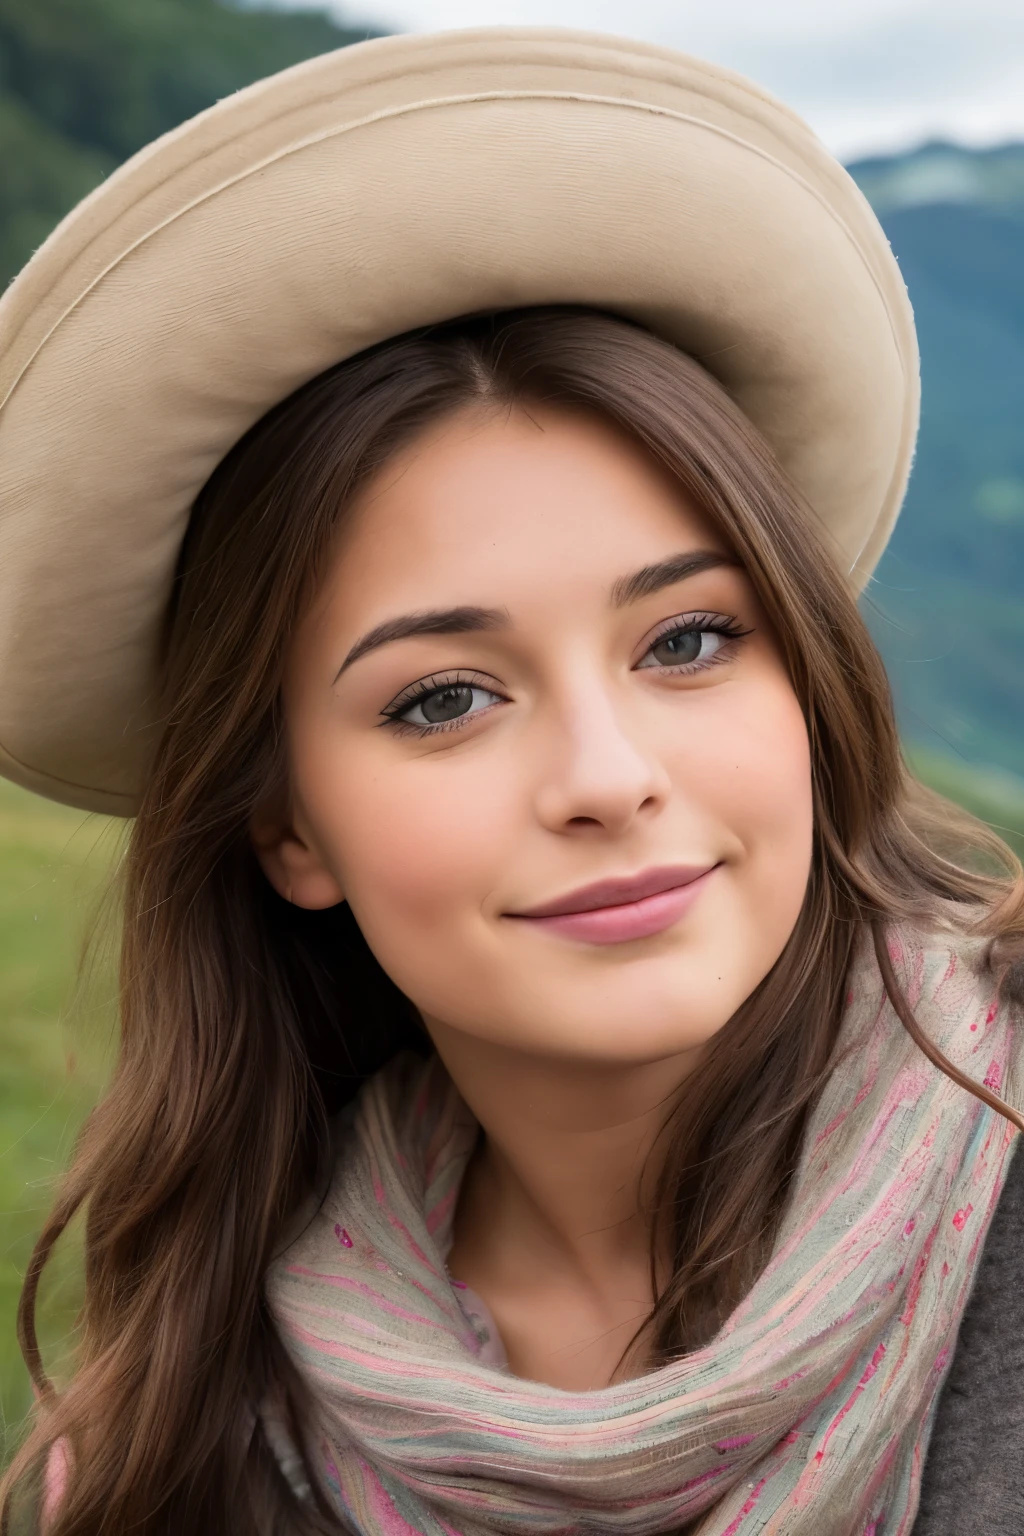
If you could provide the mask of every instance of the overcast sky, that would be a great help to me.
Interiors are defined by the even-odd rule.
[[[845,158],[912,145],[930,137],[950,137],[974,144],[1024,138],[1024,0],[349,0],[324,2],[344,20],[360,19],[387,30],[425,31],[502,23],[583,27],[671,45],[741,71],[780,96],[804,116],[832,149]],[[308,7],[312,0],[277,0]]]

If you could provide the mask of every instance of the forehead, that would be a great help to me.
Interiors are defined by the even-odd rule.
[[[552,586],[606,587],[620,575],[689,548],[728,549],[719,535],[664,468],[636,442],[596,415],[544,408],[469,409],[432,427],[389,462],[357,498],[346,517],[329,586],[347,603],[364,611],[377,602],[415,606],[465,602],[516,605],[540,596]]]

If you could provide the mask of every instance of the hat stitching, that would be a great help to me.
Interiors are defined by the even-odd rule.
[[[192,199],[143,234],[104,267],[54,321],[20,369],[0,403],[1,413],[31,366],[61,325],[73,314],[106,277],[147,242],[208,201],[259,172],[309,148],[383,121],[393,120],[416,112],[489,101],[574,101],[625,108],[689,123],[737,144],[778,169],[811,195],[843,232],[856,251],[882,303],[905,379],[906,371],[902,349],[887,298],[861,246],[847,224],[805,178],[772,155],[734,133],[695,116],[658,105],[621,98],[577,92],[548,92],[532,90],[487,92],[432,99],[383,109],[348,123],[317,132],[267,156]]]
[[[547,64],[566,67],[566,58],[538,58],[535,51],[547,44],[569,43],[574,50],[570,67],[575,72],[606,73],[610,68],[640,79],[685,89],[710,101],[739,110],[737,104],[709,89],[709,85],[722,86],[746,99],[744,116],[757,117],[750,109],[756,103],[787,119],[789,125],[823,151],[823,170],[835,170],[834,162],[807,124],[792,107],[748,78],[722,65],[677,50],[667,59],[663,46],[621,36],[566,27],[529,27],[512,25],[476,27],[416,35],[404,34],[373,39],[306,59],[244,88],[252,99],[277,91],[281,80],[332,74],[342,54],[344,64],[398,54],[398,59],[389,67],[359,73],[356,84],[361,88],[409,78],[413,74],[427,76],[453,64],[465,64],[464,51],[482,42],[499,43],[510,51],[501,53],[500,66]],[[224,113],[232,99],[228,96],[162,137],[182,137],[192,124]],[[333,101],[339,93],[335,82],[301,103]],[[292,102],[262,122],[272,124],[295,112],[297,106]],[[577,50],[582,44],[597,57],[579,58]],[[440,61],[428,56],[441,45],[446,50]],[[218,148],[237,141],[238,133],[222,140]],[[481,61],[470,51],[467,62],[477,66]],[[155,147],[159,139],[138,152],[142,156]]]
[[[356,83],[362,88],[409,77],[410,71],[406,56],[436,43],[439,36],[452,45],[456,61],[462,63],[461,52],[466,45],[497,39],[512,45],[522,42],[535,46],[563,41],[584,43],[596,54],[604,48],[609,58],[573,59],[572,67],[575,72],[603,73],[612,68],[646,82],[679,87],[718,106],[725,106],[754,122],[761,121],[752,107],[756,103],[789,120],[787,126],[822,151],[821,172],[834,174],[836,166],[815,135],[793,109],[740,74],[680,51],[672,61],[667,61],[656,44],[645,48],[636,41],[601,33],[579,32],[572,28],[529,28],[512,26],[459,29],[450,33],[379,38],[305,60],[275,74],[257,81],[240,93],[255,101],[280,90],[279,82],[287,78],[290,84],[301,75],[329,74],[343,52],[347,64],[358,51],[361,62],[372,52],[393,52],[400,42],[404,58],[390,68],[364,73]],[[81,207],[99,202],[112,184],[127,180],[172,142],[176,147],[186,142],[197,124],[219,120],[233,110],[233,95],[219,101],[142,147],[81,201],[65,218],[71,219]],[[268,128],[295,114],[298,108],[332,102],[338,95],[336,83],[325,86],[299,104],[291,100],[260,120],[260,128]],[[192,165],[241,142],[252,130],[251,125],[243,125],[197,156],[190,157],[186,163]],[[436,59],[418,64],[415,72],[426,76],[452,61],[446,58],[439,65]],[[742,105],[707,87],[712,82],[748,99]],[[179,163],[161,181],[146,189],[149,193],[160,189],[183,168]],[[72,261],[82,256],[99,236],[95,234],[70,257]],[[69,311],[64,313],[40,342],[42,346]],[[413,108],[449,98],[428,98],[425,102],[408,104]],[[624,104],[643,105],[628,98],[606,98],[610,101],[621,100]],[[373,120],[372,114],[347,126],[354,127]],[[485,99],[484,94],[466,93],[465,100]],[[521,62],[518,56],[503,58],[505,64]],[[555,95],[559,93],[522,92],[521,95]],[[526,53],[523,61],[537,64],[538,60]],[[682,83],[680,70],[684,65],[688,75]],[[117,222],[116,218],[99,233],[105,233]],[[97,281],[107,274],[108,268],[99,274]],[[10,339],[17,339],[20,329]]]

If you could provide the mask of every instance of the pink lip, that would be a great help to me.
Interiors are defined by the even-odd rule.
[[[635,878],[600,882],[523,913],[508,914],[518,920],[531,922],[565,937],[601,944],[615,943],[652,936],[672,926],[696,900],[716,865],[702,868],[681,866],[651,870]]]

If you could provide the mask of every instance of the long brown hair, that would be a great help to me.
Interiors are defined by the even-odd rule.
[[[709,373],[638,326],[597,312],[553,307],[479,317],[400,336],[324,373],[271,411],[227,456],[196,500],[167,623],[163,732],[133,829],[124,872],[120,1055],[109,1091],[89,1120],[29,1267],[20,1316],[22,1346],[41,1398],[36,1424],[7,1478],[5,1507],[35,1525],[46,1449],[60,1438],[70,1468],[51,1536],[179,1536],[183,1531],[229,1536],[341,1530],[319,1490],[306,1391],[276,1335],[264,1297],[263,1276],[301,1202],[319,1189],[328,1118],[398,1049],[430,1049],[416,1012],[380,969],[346,907],[312,914],[281,901],[261,874],[247,835],[251,812],[285,782],[279,686],[288,639],[321,579],[339,521],[355,490],[430,422],[468,405],[542,401],[600,413],[653,452],[738,553],[779,637],[810,733],[815,809],[814,863],[802,912],[780,961],[721,1031],[666,1129],[670,1150],[652,1209],[652,1229],[668,1221],[676,1268],[649,1321],[649,1363],[663,1362],[708,1340],[766,1262],[796,1163],[806,1114],[830,1069],[853,944],[871,925],[884,978],[903,1021],[940,1068],[1022,1124],[989,1090],[972,1084],[933,1049],[907,1009],[881,938],[887,920],[965,927],[992,937],[994,962],[1005,969],[1024,943],[1021,865],[993,833],[912,782],[901,756],[885,672],[843,577],[769,448]],[[46,1382],[34,1333],[34,1301],[40,1273],[60,1232],[86,1207],[86,1289],[76,1375],[59,1394]],[[286,1479],[264,1423],[267,1403],[297,1454],[298,1468]]]

